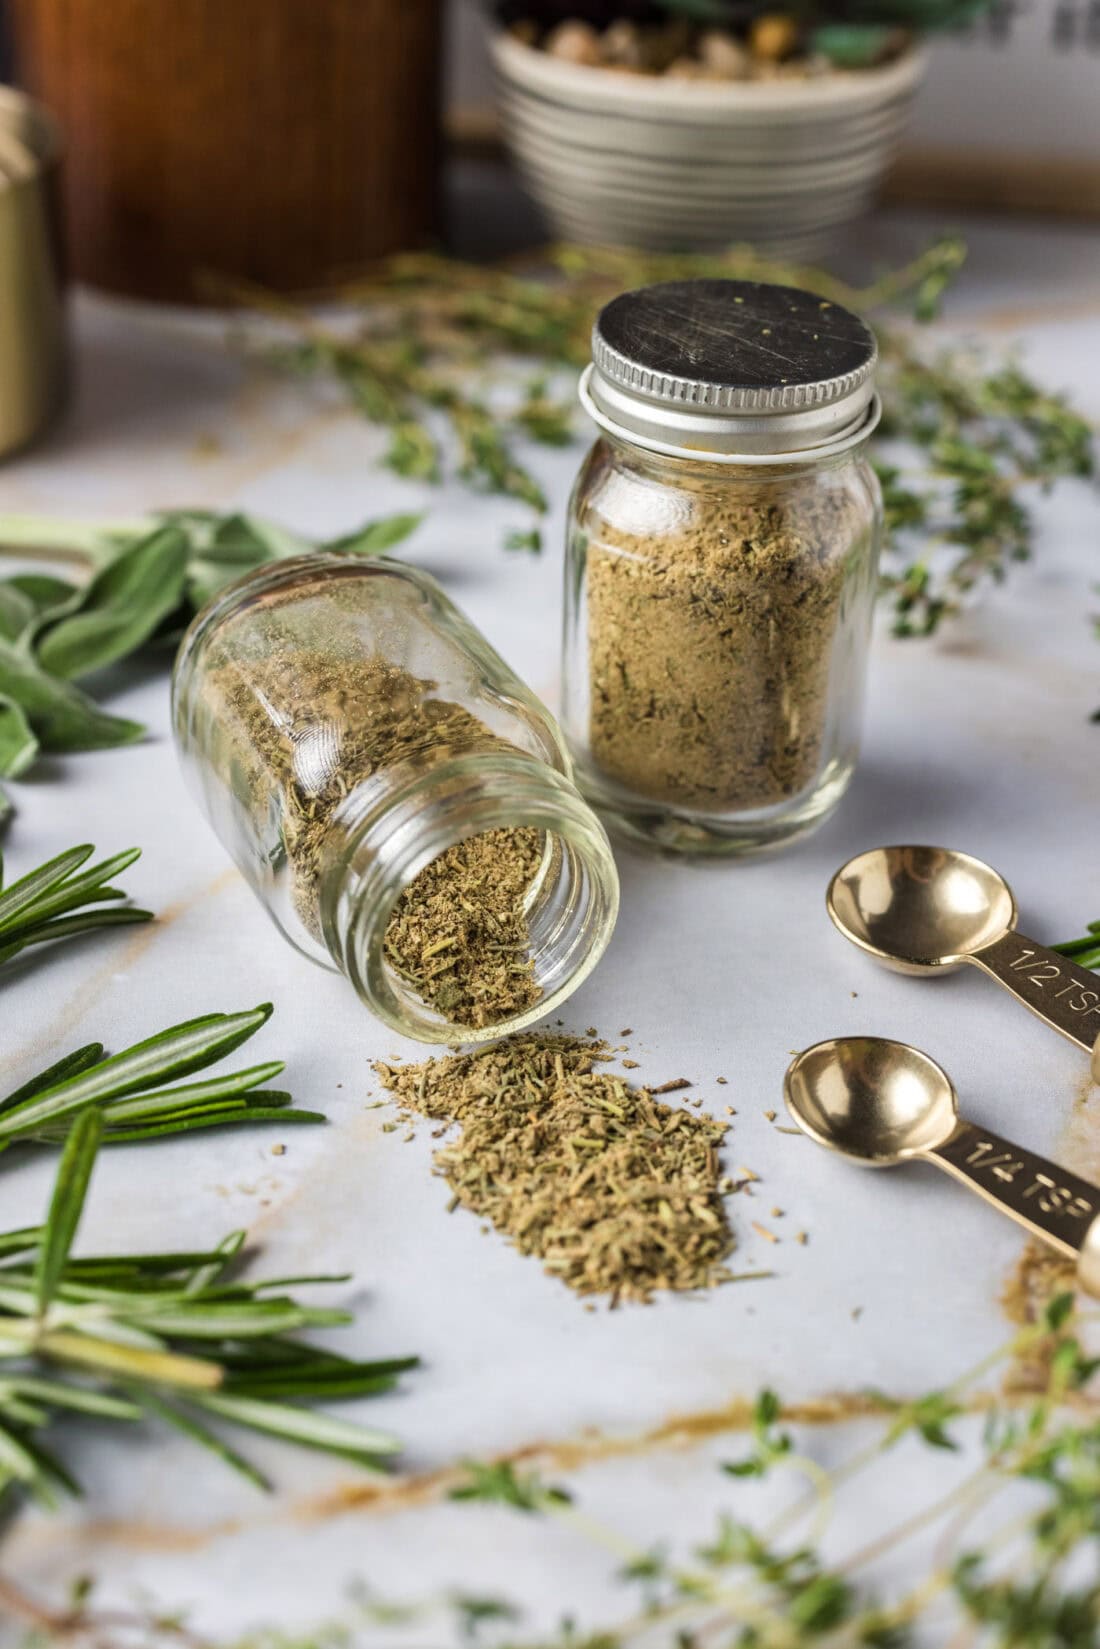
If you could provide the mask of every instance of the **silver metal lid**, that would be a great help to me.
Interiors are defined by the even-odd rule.
[[[841,306],[799,289],[732,280],[705,279],[663,283],[623,294],[603,308],[593,330],[593,363],[582,384],[582,401],[601,427],[650,449],[671,454],[760,461],[837,450],[864,438],[878,418],[874,381],[877,344],[867,323]]]

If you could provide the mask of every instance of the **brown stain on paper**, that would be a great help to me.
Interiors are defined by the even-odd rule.
[[[81,1525],[78,1538],[84,1545],[112,1545],[145,1552],[189,1554],[252,1529],[288,1521],[311,1524],[358,1513],[390,1515],[443,1501],[467,1477],[464,1467],[453,1464],[403,1477],[346,1482],[312,1497],[291,1503],[256,1521],[234,1518],[199,1528],[125,1519],[92,1519]],[[641,1432],[613,1437],[597,1431],[557,1441],[532,1443],[491,1457],[491,1463],[574,1472],[610,1459],[638,1457],[664,1448],[691,1449],[715,1437],[752,1429],[755,1400],[736,1396],[721,1407],[671,1415]],[[828,1425],[882,1415],[882,1403],[864,1393],[820,1397],[783,1406],[780,1418],[789,1424]]]
[[[715,1437],[752,1429],[756,1400],[738,1396],[719,1408],[671,1415],[643,1432],[613,1436],[597,1431],[554,1442],[538,1442],[492,1457],[491,1463],[559,1471],[575,1472],[604,1461],[642,1456],[661,1449],[691,1449]],[[440,1500],[467,1478],[461,1466],[449,1465],[434,1471],[385,1482],[350,1482],[298,1504],[290,1515],[310,1523],[362,1511],[388,1513],[405,1510]],[[882,1415],[882,1401],[861,1392],[816,1398],[782,1406],[780,1418],[788,1424],[827,1425]]]

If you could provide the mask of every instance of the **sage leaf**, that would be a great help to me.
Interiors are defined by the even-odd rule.
[[[37,660],[20,652],[15,644],[0,638],[0,696],[12,699],[21,706],[43,749],[63,753],[109,748],[134,742],[145,735],[142,724],[109,715],[76,687],[49,674]]]
[[[81,593],[79,587],[70,582],[48,574],[29,572],[14,575],[6,581],[7,586],[16,591],[30,603],[35,619],[40,620],[79,600]]]
[[[394,545],[406,539],[418,528],[424,518],[420,512],[394,515],[369,522],[345,535],[325,541],[318,546],[321,552],[355,554],[368,557],[381,555]]]
[[[21,706],[14,700],[5,696],[0,696],[0,777],[17,778],[30,767],[39,752],[39,743]]]
[[[242,513],[236,513],[223,517],[213,517],[213,529],[205,552],[206,559],[230,566],[256,566],[272,560],[285,559],[305,553],[312,547],[310,541],[271,522]]]
[[[0,633],[17,644],[23,653],[32,653],[39,633],[52,621],[77,610],[83,598],[83,591],[71,582],[41,573],[25,573],[12,576],[0,585],[0,609],[6,605],[8,616],[7,626],[0,622]]]
[[[37,654],[40,664],[53,675],[67,679],[81,676],[126,657],[151,638],[163,621],[181,605],[190,547],[184,533],[176,527],[164,525],[126,549],[93,577],[81,596],[79,610],[53,623],[37,641]]]
[[[36,1275],[37,1308],[40,1315],[47,1310],[63,1273],[80,1219],[102,1131],[102,1123],[97,1111],[85,1111],[74,1123],[63,1150],[39,1254]]]
[[[201,533],[192,529],[192,549],[187,578],[187,594],[190,605],[198,609],[229,583],[248,572],[273,560],[285,559],[310,552],[313,546],[308,540],[259,518],[239,513],[224,517],[211,517],[209,525]]]
[[[0,582],[0,637],[16,643],[36,619],[36,605],[8,579]]]

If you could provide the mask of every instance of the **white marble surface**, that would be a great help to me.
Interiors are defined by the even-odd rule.
[[[977,976],[924,984],[880,973],[832,932],[822,905],[828,874],[854,850],[885,840],[953,842],[991,860],[1013,881],[1027,932],[1054,941],[1100,911],[1096,842],[1100,646],[1093,637],[1100,501],[1081,483],[1040,502],[1040,554],[934,644],[876,641],[863,763],[844,807],[816,836],[780,857],[716,869],[621,856],[623,915],[607,958],[568,1007],[570,1026],[633,1027],[644,1079],[694,1078],[708,1108],[737,1107],[728,1159],[762,1175],[758,1200],[733,1199],[741,1268],[772,1268],[774,1279],[653,1306],[595,1314],[465,1215],[447,1216],[445,1186],[429,1174],[430,1139],[382,1134],[385,1112],[369,1108],[372,1058],[419,1051],[371,1021],[342,980],[312,968],[281,941],[184,794],[168,736],[166,672],[151,668],[108,683],[112,708],[150,724],[142,746],[46,764],[13,790],[20,810],[6,845],[11,875],[79,839],[146,850],[125,884],[162,919],[150,928],[76,944],[46,967],[28,964],[4,988],[0,1075],[9,1085],[92,1036],[117,1048],[177,1018],[273,999],[277,1014],[253,1046],[257,1057],[284,1056],[295,1097],[330,1114],[329,1127],[286,1134],[243,1131],[108,1153],[99,1166],[82,1241],[90,1246],[183,1245],[245,1225],[273,1271],[354,1268],[358,1322],[337,1343],[364,1355],[419,1351],[425,1368],[361,1413],[407,1438],[406,1472],[427,1475],[461,1457],[580,1442],[575,1492],[643,1544],[674,1532],[701,1539],[718,1504],[754,1511],[773,1492],[719,1478],[713,1463],[738,1451],[737,1437],[625,1447],[673,1417],[720,1409],[768,1383],[791,1401],[876,1387],[907,1394],[947,1380],[1006,1336],[996,1293],[1020,1246],[1010,1227],[926,1170],[865,1176],[769,1123],[790,1051],[824,1036],[860,1029],[915,1040],[948,1067],[976,1118],[1045,1152],[1067,1151],[1088,1171],[1090,1109],[1100,1169],[1100,1105],[1081,1056]],[[154,506],[246,507],[321,536],[397,507],[430,510],[407,554],[433,571],[536,690],[555,702],[560,520],[579,450],[534,456],[554,503],[542,560],[502,553],[500,532],[523,512],[452,488],[426,493],[376,467],[382,439],[334,405],[242,369],[214,326],[84,297],[77,308],[80,381],[73,412],[48,443],[0,472],[0,510],[123,516]],[[253,1449],[280,1484],[267,1500],[174,1440],[90,1433],[71,1445],[88,1497],[57,1516],[27,1515],[5,1538],[2,1567],[43,1592],[91,1569],[116,1600],[143,1588],[218,1633],[261,1620],[314,1621],[335,1611],[355,1576],[406,1598],[449,1588],[512,1592],[545,1622],[567,1606],[599,1620],[621,1609],[608,1558],[569,1532],[491,1509],[448,1505],[431,1481],[342,1507],[352,1468],[260,1443]],[[974,254],[943,325],[1021,343],[1030,368],[1100,416],[1100,234],[974,224]],[[911,1449],[838,1514],[829,1542],[841,1551],[958,1467]],[[39,1160],[3,1168],[4,1226],[38,1216],[53,1165]],[[884,250],[910,245],[926,225],[894,218],[873,231]],[[852,1446],[847,1428],[826,1427],[809,1441],[826,1458]],[[776,1247],[753,1236],[752,1217],[783,1233]],[[625,1443],[603,1460],[590,1427]],[[439,1630],[409,1640],[441,1649]]]

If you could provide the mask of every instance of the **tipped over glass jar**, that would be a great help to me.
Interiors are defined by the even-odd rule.
[[[570,759],[554,719],[426,574],[403,564],[323,552],[259,570],[220,593],[196,619],[181,646],[173,677],[173,722],[185,771],[214,829],[286,937],[311,959],[344,972],[368,1008],[400,1032],[426,1042],[475,1041],[510,1033],[551,1011],[584,980],[607,946],[618,910],[618,879],[605,831],[573,783]]]
[[[878,419],[875,338],[861,318],[801,289],[704,278],[660,284],[624,294],[605,307],[593,328],[593,362],[582,379],[581,401],[601,430],[576,483],[570,509],[566,563],[563,724],[585,793],[617,832],[652,846],[702,854],[734,854],[778,844],[818,824],[838,804],[855,768],[881,530],[881,496],[865,448]]]

